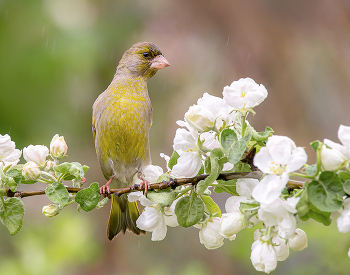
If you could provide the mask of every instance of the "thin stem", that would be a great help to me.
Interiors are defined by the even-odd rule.
[[[297,173],[293,172],[292,175],[304,178],[310,179],[314,179],[316,177],[312,176],[309,176],[305,174],[299,173]]]
[[[246,128],[247,124],[246,123],[246,116],[248,115],[242,115],[242,120],[241,125],[242,123],[241,127],[242,125],[242,137],[243,139],[244,135]]]
[[[55,182],[57,181],[57,178],[51,174],[44,171],[41,171],[41,175],[43,175],[48,178]]]

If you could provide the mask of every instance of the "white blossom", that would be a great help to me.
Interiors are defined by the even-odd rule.
[[[342,144],[336,143],[328,139],[324,139],[324,144],[321,149],[321,160],[322,166],[324,170],[332,171],[340,169],[350,157],[350,126],[340,125],[338,131],[338,138]]]
[[[170,207],[164,207],[160,204],[154,203],[146,198],[141,191],[137,192],[133,192],[128,195],[128,201],[133,202],[139,200],[140,202],[145,208],[139,217],[136,222],[137,227],[141,229],[152,233],[151,241],[159,241],[164,239],[166,235],[167,231],[167,226],[174,227],[178,225],[177,218],[174,212],[175,206],[178,200],[175,200]]]
[[[277,268],[277,256],[276,252],[274,248],[270,243],[257,239],[252,245],[251,250],[252,248],[251,256],[250,258],[254,267],[257,271],[262,271],[266,273],[269,273]]]
[[[224,237],[219,233],[220,225],[220,218],[216,217],[212,217],[207,221],[205,223],[199,224],[200,229],[199,233],[200,243],[203,244],[206,248],[211,250],[214,249],[221,247],[223,244]]]
[[[42,145],[38,145],[32,146],[34,145],[29,145],[29,146],[24,148],[23,151],[23,155],[24,159],[28,162],[31,161],[35,162],[38,166],[44,166],[46,161],[46,158],[49,154],[49,150],[46,146]]]
[[[236,212],[222,214],[219,233],[224,237],[229,239],[230,240],[235,240],[236,236],[237,233],[246,227],[247,223],[247,221],[245,217],[241,212],[238,211]]]
[[[304,249],[308,246],[308,242],[306,233],[301,229],[297,228],[293,237],[288,239],[288,243],[289,247],[295,251],[300,251]]]
[[[339,232],[344,233],[349,232],[350,230],[350,198],[348,198],[344,200],[343,205],[343,211],[342,209],[341,214],[338,218],[337,221],[337,225]]]
[[[289,198],[285,201],[279,198],[272,202],[273,203],[267,204],[261,203],[258,212],[259,221],[260,220],[264,222],[266,226],[278,226],[278,232],[281,238],[287,239],[293,237],[296,229],[296,220],[293,214],[297,213],[296,206],[300,198]]]
[[[258,85],[253,79],[249,78],[242,78],[237,81],[232,82],[230,86],[224,87],[223,92],[223,98],[229,105],[243,113],[253,108],[258,105],[266,98],[268,94],[266,88],[262,84]]]
[[[275,245],[273,246],[276,253],[277,259],[277,261],[283,261],[287,259],[289,255],[289,247],[285,240],[281,238],[278,235],[271,238],[272,242]]]
[[[177,160],[177,164],[173,166],[172,170],[171,175],[177,178],[192,177],[197,175],[201,167],[202,163],[200,154],[198,151],[198,143],[197,145],[198,134],[194,133],[194,134],[190,132],[185,129],[179,128],[176,133],[174,140],[174,148],[180,156]]]
[[[194,105],[189,108],[189,109],[185,114],[185,120],[189,125],[191,127],[200,132],[204,132],[204,131],[213,127],[214,125],[215,119],[213,115],[206,107],[198,105]]]
[[[259,182],[259,180],[255,179],[238,179],[236,183],[236,190],[239,195],[247,198],[250,199],[252,195],[252,193],[255,187]]]
[[[303,167],[307,160],[307,156],[305,150],[301,147],[296,147],[295,143],[289,138],[284,136],[278,136],[274,135],[276,136],[269,137],[265,147],[261,148],[254,158],[254,165],[258,167],[261,171],[268,174],[281,175],[285,172],[293,172]]]
[[[289,173],[299,169],[307,162],[307,156],[304,149],[300,147],[296,147],[295,143],[287,137],[281,136],[273,136],[268,138],[267,144],[256,155],[254,159],[254,165],[258,167],[263,172],[267,174],[253,190],[253,196],[258,202],[267,204],[271,203],[280,196],[281,192],[288,182],[289,178]]]
[[[17,164],[21,155],[21,151],[17,149],[15,149],[15,142],[11,141],[11,137],[7,134],[3,136],[1,134],[0,137],[0,163],[1,161],[4,163],[5,167],[10,165],[12,166]]]

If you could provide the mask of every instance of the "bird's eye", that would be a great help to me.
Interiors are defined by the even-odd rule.
[[[143,56],[147,58],[148,57],[151,55],[147,52],[145,52],[144,51]]]

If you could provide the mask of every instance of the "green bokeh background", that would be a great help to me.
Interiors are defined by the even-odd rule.
[[[96,159],[91,131],[91,107],[95,99],[110,83],[121,55],[135,42],[152,41],[160,47],[171,66],[159,72],[148,84],[154,111],[154,121],[151,132],[151,146],[153,163],[166,168],[158,153],[172,154],[172,142],[176,129],[176,120],[182,119],[185,112],[205,92],[220,96],[224,86],[242,77],[250,77],[266,86],[270,96],[256,110],[257,116],[247,118],[259,132],[268,125],[274,129],[276,134],[289,136],[300,146],[305,147],[311,164],[315,159],[309,141],[326,138],[336,141],[339,124],[350,125],[350,5],[348,1],[254,0],[238,1],[188,0],[126,0],[116,1],[58,0],[32,1],[2,0],[0,5],[0,134],[10,134],[19,149],[32,144],[48,145],[56,133],[64,136],[68,145],[69,161],[77,161],[91,167],[86,176],[89,183],[96,181],[102,184],[104,180]],[[50,219],[41,215],[41,207],[49,203],[45,197],[24,198],[26,208],[23,229],[12,238],[4,227],[0,225],[0,274],[125,274],[179,274],[183,275],[202,274],[257,274],[250,262],[250,247],[253,240],[252,229],[239,233],[235,242],[226,240],[224,247],[209,252],[199,242],[197,229],[169,228],[166,240],[159,242],[150,242],[150,234],[139,237],[129,234],[119,236],[112,242],[108,241],[105,234],[109,207],[87,213],[78,213],[73,206],[64,209],[60,215]],[[309,248],[301,252],[293,252],[285,262],[281,262],[272,274],[349,274],[350,261],[346,254],[350,246],[349,234],[339,234],[335,222],[327,228],[313,221],[299,224],[309,236]],[[223,207],[227,196],[214,194],[214,199]],[[27,188],[41,189],[46,186],[38,184]]]

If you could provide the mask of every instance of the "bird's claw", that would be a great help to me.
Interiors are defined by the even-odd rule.
[[[151,186],[150,182],[146,181],[148,180],[142,179],[144,180],[140,183],[140,187],[143,188],[144,192],[144,194],[147,198],[147,191],[151,189],[150,184]]]
[[[105,197],[111,198],[111,194],[109,185],[105,184],[107,185],[103,185],[100,189],[100,194],[104,196]]]

